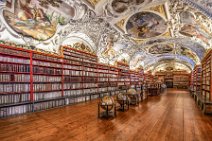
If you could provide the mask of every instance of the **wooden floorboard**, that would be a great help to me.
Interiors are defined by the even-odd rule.
[[[117,118],[101,119],[97,119],[97,101],[93,101],[85,103],[59,108],[41,112],[27,114],[22,116],[0,119],[0,141],[75,141],[212,141],[212,116],[208,116],[203,114],[196,105],[194,101],[191,97],[188,92],[177,90],[169,90],[161,96],[149,97],[147,101],[142,102],[139,106],[131,106],[129,111],[123,112],[117,111]]]

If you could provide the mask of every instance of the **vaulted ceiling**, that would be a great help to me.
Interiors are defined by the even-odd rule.
[[[0,2],[0,40],[14,42],[18,44],[25,44],[28,46],[32,46],[53,52],[59,52],[60,45],[73,45],[79,42],[85,44],[91,48],[91,50],[97,54],[101,63],[113,64],[114,62],[123,60],[127,61],[132,69],[142,66],[147,71],[149,70],[154,71],[163,70],[170,67],[177,69],[192,70],[195,65],[200,63],[204,55],[212,46],[212,0],[71,0],[54,0],[50,1],[46,0],[4,0]]]

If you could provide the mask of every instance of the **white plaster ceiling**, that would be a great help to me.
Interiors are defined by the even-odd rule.
[[[119,61],[123,59],[127,60],[132,69],[138,67],[143,66],[145,70],[164,64],[168,65],[170,59],[179,63],[170,63],[181,67],[185,65],[192,69],[196,64],[200,64],[205,52],[212,47],[212,38],[211,6],[211,0],[70,0],[65,0],[60,3],[54,0],[48,3],[47,9],[40,5],[39,1],[31,0],[29,4],[25,5],[29,10],[34,6],[38,12],[41,8],[44,12],[44,18],[36,17],[28,17],[23,21],[25,11],[15,5],[26,2],[23,0],[16,0],[12,1],[4,0],[0,2],[0,40],[12,42],[19,44],[25,44],[28,46],[34,46],[41,49],[54,52],[59,52],[58,50],[61,45],[72,45],[77,42],[83,43],[90,47],[98,56],[101,62],[113,64],[117,60]],[[55,33],[49,33],[49,39],[45,36],[37,36],[25,30],[20,32],[20,28],[15,27],[14,23],[10,23],[10,15],[5,15],[4,11],[8,11],[16,16],[15,10],[18,14],[16,15],[23,19],[14,19],[24,24],[29,21],[36,23],[40,26],[47,25],[50,19],[51,30]],[[27,23],[27,26],[39,28],[32,24]],[[167,46],[172,47],[171,52]]]

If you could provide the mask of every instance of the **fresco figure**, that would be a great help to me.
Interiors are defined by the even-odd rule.
[[[149,49],[149,53],[154,54],[158,54],[171,53],[169,52],[173,51],[173,47],[169,45],[158,44],[160,45],[155,45],[153,46]]]
[[[201,40],[207,44],[209,42],[210,38],[210,33],[204,25],[202,25],[202,23],[196,19],[194,15],[192,13],[185,11],[187,12],[184,12],[180,13],[181,20],[182,26],[179,32],[181,34],[185,36],[194,37],[201,39]]]
[[[131,17],[130,17],[128,21],[127,20],[126,29],[127,31],[132,37],[140,39],[144,39],[158,36],[166,32],[167,27],[166,23],[164,19],[158,15],[154,13],[148,12],[140,12],[135,14]]]
[[[66,24],[69,19],[74,16],[74,11],[73,7],[71,7],[59,0],[55,1],[54,0],[50,1],[46,1],[46,3],[45,4],[43,0],[42,3],[39,0],[15,0],[11,1],[8,1],[6,4],[7,8],[4,9],[3,14],[5,20],[10,27],[16,32],[26,37],[30,37],[40,41],[44,41],[49,39],[54,36],[56,32],[58,24],[62,25]]]
[[[122,13],[126,11],[130,5],[137,5],[141,4],[146,0],[113,0],[111,5],[114,11],[116,11],[118,13]]]

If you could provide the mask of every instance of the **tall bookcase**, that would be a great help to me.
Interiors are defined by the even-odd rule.
[[[201,65],[197,65],[194,67],[193,76],[193,92],[195,100],[197,99],[197,95],[198,97],[201,93],[201,80],[202,70]]]
[[[212,85],[211,87],[212,80],[211,78],[212,76],[211,70],[212,66],[212,60],[211,62],[212,57],[211,59],[212,50],[210,51],[209,51],[203,59],[202,62],[202,87],[201,98],[206,101],[212,101]]]
[[[190,84],[189,85],[190,89],[190,93],[193,97],[194,93],[194,69],[191,73],[190,78]]]
[[[32,64],[32,53],[28,51],[24,51],[20,49],[14,50],[10,47],[5,45],[1,45],[0,50],[0,105],[1,103],[0,117],[1,117],[14,114],[19,114],[28,112],[32,111],[32,107],[31,103],[33,100],[33,94],[31,93],[32,87],[32,82],[31,84],[32,76],[32,72],[30,67]]]
[[[143,69],[140,69],[136,71],[130,71],[130,83],[131,87],[135,88],[137,90],[141,90],[141,86],[143,85],[144,76],[144,72]]]
[[[189,73],[182,71],[177,71],[173,72],[173,86],[176,88],[180,88],[187,89],[189,85],[190,75]]]
[[[33,109],[33,111],[38,111],[47,109],[52,108],[56,106],[60,106],[64,105],[63,90],[63,72],[62,61],[63,63],[62,57],[56,55],[52,55],[44,53],[36,52],[32,52],[32,56],[31,58],[32,62],[31,69],[32,73],[32,78],[31,80],[33,88],[31,91],[32,95]]]
[[[131,85],[134,87],[138,87],[143,79],[143,75],[142,72],[132,71],[120,65],[116,66],[111,66],[98,63],[98,59],[96,55],[69,47],[68,45],[61,48],[62,55],[56,55],[12,46],[0,44],[0,117],[4,117],[47,109],[86,101],[102,97],[105,95],[114,95],[127,90]]]

